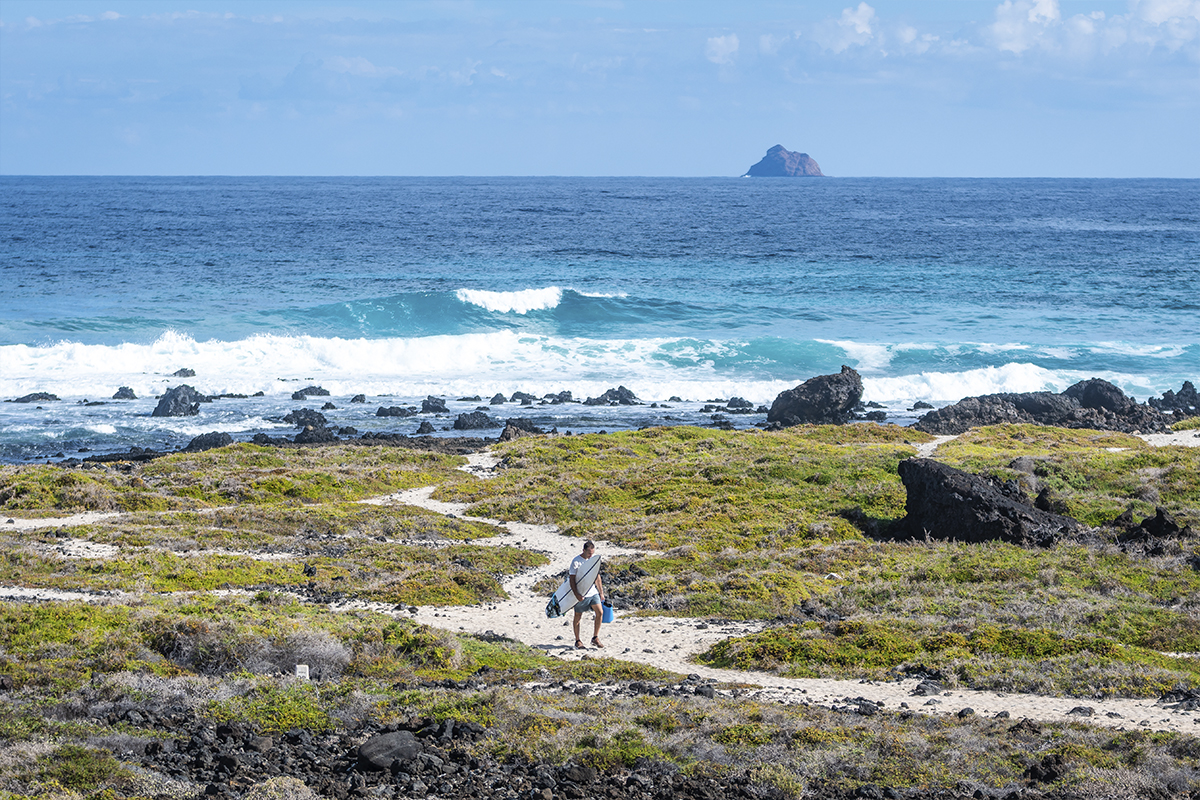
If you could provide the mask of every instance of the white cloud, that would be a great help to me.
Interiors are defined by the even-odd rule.
[[[731,64],[739,48],[739,41],[736,34],[730,34],[725,36],[712,37],[707,40],[705,51],[706,58],[713,63],[724,65]]]
[[[1200,21],[1200,0],[1141,0],[1136,3],[1136,12],[1138,17],[1155,25],[1174,20],[1184,21],[1189,20]]]
[[[875,16],[875,10],[865,2],[860,2],[859,6],[853,10],[848,8],[843,10],[840,24],[848,28],[852,28],[856,34],[865,36],[869,38],[872,34],[871,23]]]
[[[1200,0],[1135,0],[1130,14],[1108,17],[1100,10],[1063,19],[1056,0],[1006,0],[995,9],[995,21],[989,29],[994,44],[998,49],[1019,55],[1034,49],[1078,59],[1111,53],[1129,44],[1139,45],[1143,52],[1161,47],[1171,52],[1190,45],[1194,51],[1200,44]]]
[[[873,24],[876,19],[876,11],[865,2],[860,2],[856,8],[847,8],[843,10],[840,18],[826,20],[816,26],[813,38],[824,47],[836,53],[840,53],[853,45],[866,45],[874,35]]]

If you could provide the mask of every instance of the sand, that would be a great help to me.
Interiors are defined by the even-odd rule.
[[[545,618],[545,597],[531,589],[545,578],[564,574],[571,557],[580,552],[582,542],[562,535],[556,527],[475,517],[465,514],[465,505],[437,501],[430,498],[436,487],[425,487],[362,501],[367,503],[413,505],[436,513],[493,524],[505,533],[472,542],[479,545],[514,546],[547,554],[551,563],[516,575],[504,583],[507,599],[478,606],[418,609],[415,615],[384,604],[344,603],[336,607],[372,608],[385,613],[413,616],[423,623],[457,632],[502,636],[534,647],[553,657],[570,660],[605,656],[647,664],[677,673],[697,675],[729,685],[718,692],[776,702],[843,706],[860,697],[892,709],[909,708],[922,714],[945,715],[964,713],[967,708],[984,717],[1000,715],[1048,722],[1081,721],[1113,728],[1171,731],[1200,735],[1200,714],[1167,708],[1154,700],[1062,698],[953,689],[935,697],[914,696],[917,679],[888,682],[785,678],[768,673],[715,669],[692,663],[689,658],[723,639],[763,629],[762,622],[713,623],[702,619],[619,615],[600,632],[604,648],[574,646],[570,614],[560,619]],[[13,588],[0,589],[0,598],[30,600],[95,600],[106,595]],[[113,515],[83,514],[54,519],[6,521],[18,529],[87,524]],[[483,479],[490,477],[499,460],[485,452],[469,456],[465,470]],[[1143,435],[1152,445],[1177,444],[1200,447],[1200,436],[1184,433]],[[606,557],[644,553],[598,541],[597,553]],[[592,637],[592,614],[582,619],[581,637],[586,644]],[[921,456],[932,456],[940,444],[955,437],[938,437],[937,441],[921,447]]]

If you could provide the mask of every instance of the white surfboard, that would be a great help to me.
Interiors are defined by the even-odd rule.
[[[567,578],[549,598],[546,608],[546,617],[553,618],[561,616],[578,602],[571,588],[570,574]],[[595,555],[583,563],[576,576],[576,585],[580,594],[586,596],[599,574],[601,559],[601,555]]]

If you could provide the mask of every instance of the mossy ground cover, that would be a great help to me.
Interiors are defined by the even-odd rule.
[[[286,505],[354,500],[404,489],[469,479],[454,467],[462,463],[460,458],[400,448],[336,446],[282,450],[240,444],[203,452],[174,454],[142,464],[108,465],[95,468],[65,468],[53,465],[0,467],[0,510],[17,515],[23,512],[148,511],[203,508],[233,504]]]
[[[505,519],[556,523],[571,537],[600,539],[658,551],[689,544],[701,552],[784,548],[815,540],[837,540],[861,535],[842,513],[856,507],[867,516],[888,521],[903,516],[905,495],[896,475],[896,464],[916,453],[913,443],[930,440],[927,435],[893,426],[855,425],[833,431],[821,426],[807,426],[776,433],[721,431],[680,427],[577,437],[521,438],[499,448],[505,466],[493,480],[442,487],[439,497],[474,503],[471,513]]]

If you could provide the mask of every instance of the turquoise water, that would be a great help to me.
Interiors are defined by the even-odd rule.
[[[649,402],[679,396],[670,413],[586,411],[576,405],[542,410],[542,422],[580,430],[706,420],[701,401],[739,396],[767,405],[781,389],[849,363],[863,373],[867,399],[881,402],[902,423],[916,399],[939,404],[986,392],[1064,388],[1082,377],[1106,377],[1141,399],[1200,376],[1200,181],[887,179],[56,178],[0,177],[0,261],[6,296],[0,311],[0,399],[48,390],[64,400],[42,409],[0,403],[0,460],[19,460],[82,447],[173,446],[208,430],[281,433],[293,390],[317,382],[333,392],[341,423],[368,429],[404,430],[371,417],[376,407],[419,398],[572,391],[579,399],[623,383]],[[206,404],[199,419],[149,419],[153,396],[182,381],[169,375],[183,366],[198,372],[188,383],[207,393],[265,394],[261,399]],[[78,403],[109,398],[118,386],[131,386],[143,401],[97,407]],[[370,399],[351,413],[345,400],[359,392]]]

